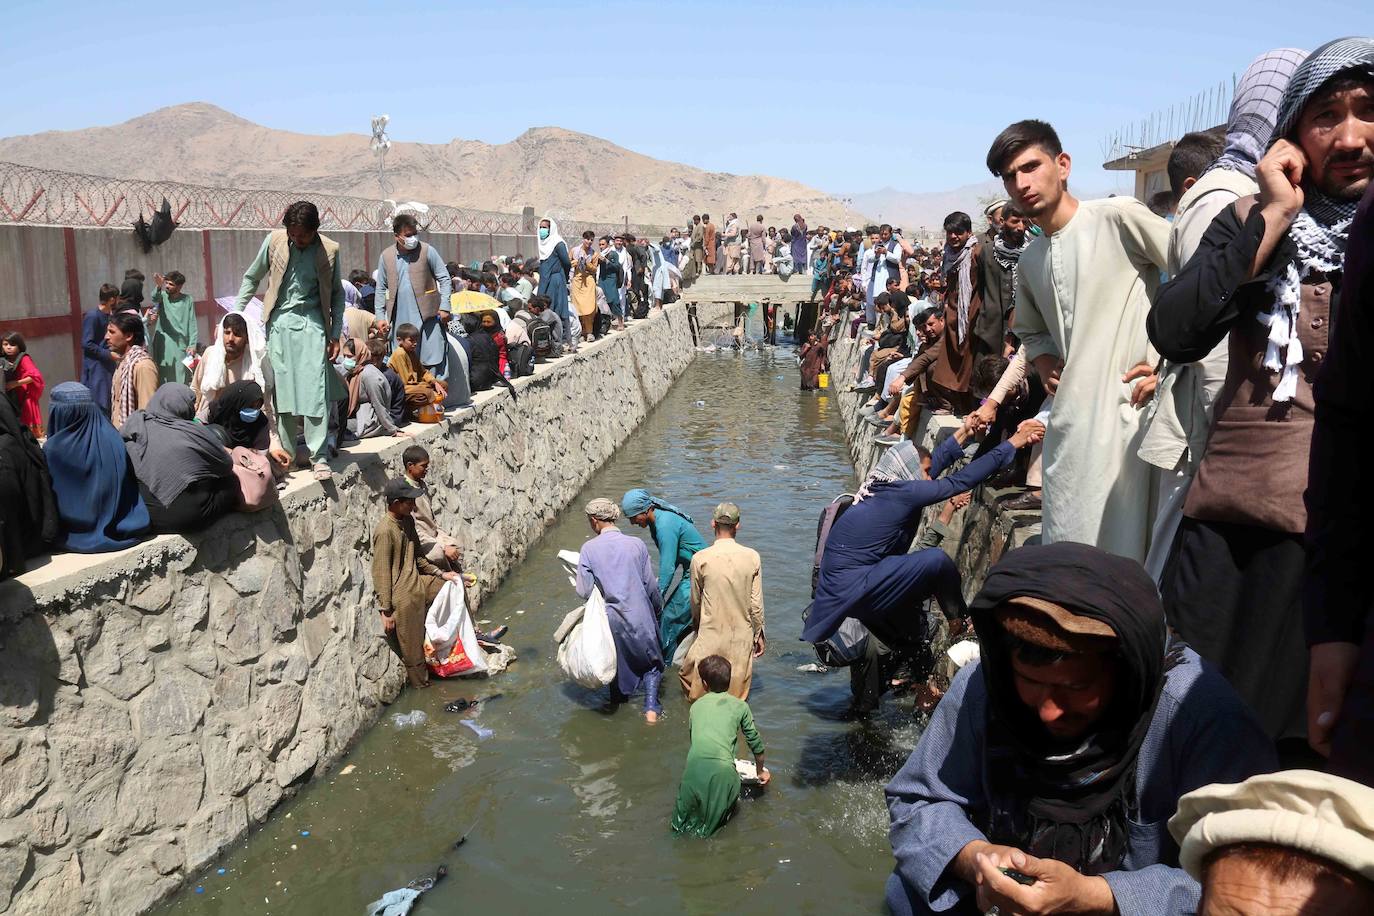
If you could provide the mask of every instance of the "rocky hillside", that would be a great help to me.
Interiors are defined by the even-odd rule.
[[[811,224],[859,222],[863,219],[828,194],[782,178],[714,173],[641,155],[601,139],[555,127],[529,129],[511,142],[495,145],[457,138],[445,144],[395,142],[385,161],[393,198],[517,213],[525,205],[565,217],[611,221],[625,216],[642,223],[675,224],[692,212],[763,214],[769,222],[790,224],[792,213],[802,212]],[[192,103],[161,109],[115,126],[49,132],[0,139],[0,160],[81,173],[254,189],[283,189],[382,197],[368,136],[362,134],[306,135],[263,127],[207,103]]]

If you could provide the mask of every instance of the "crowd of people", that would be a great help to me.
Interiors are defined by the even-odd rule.
[[[985,165],[1007,190],[976,235],[968,213],[947,216],[943,249],[921,250],[888,225],[831,235],[811,263],[822,313],[801,348],[802,388],[813,388],[839,335],[856,338],[864,357],[850,388],[873,395],[862,411],[886,450],[856,495],[827,510],[805,638],[841,658],[858,636],[894,655],[928,648],[942,615],[954,637],[971,626],[981,650],[944,691],[914,753],[887,789],[896,867],[886,892],[892,912],[1107,913],[1369,912],[1374,906],[1374,806],[1374,635],[1371,593],[1358,559],[1369,499],[1359,486],[1359,440],[1374,394],[1359,359],[1374,346],[1374,263],[1374,39],[1343,38],[1308,53],[1285,48],[1260,55],[1238,81],[1225,134],[1188,133],[1171,150],[1168,195],[1147,205],[1126,197],[1079,201],[1070,190],[1071,159],[1049,123],[1019,120],[992,140]],[[949,501],[983,480],[1022,485],[1008,509],[1041,509],[1039,543],[1006,552],[968,606],[958,569],[934,543],[960,504]],[[931,453],[912,439],[924,413],[954,415],[960,426]],[[944,504],[913,545],[925,507]],[[854,677],[856,705],[872,706],[875,698]]]
[[[392,220],[394,243],[383,248],[374,269],[344,269],[338,244],[320,231],[316,205],[302,200],[285,209],[282,227],[268,234],[246,271],[233,307],[213,321],[213,340],[202,341],[194,301],[179,270],[153,275],[150,297],[141,270],[127,270],[119,286],[104,282],[82,324],[80,379],[52,389],[46,425],[41,404],[46,382],[19,332],[3,334],[0,375],[7,397],[0,400],[6,436],[0,450],[12,466],[33,468],[29,492],[4,507],[3,575],[22,573],[27,559],[50,550],[96,552],[122,549],[153,534],[197,532],[231,511],[264,509],[294,470],[307,470],[322,482],[333,477],[329,462],[354,441],[380,436],[411,438],[416,427],[471,406],[473,395],[533,373],[536,365],[572,352],[673,300],[681,286],[679,247],[629,235],[597,239],[588,231],[570,253],[553,220],[540,221],[537,258],[502,257],[466,266],[445,259],[422,235],[414,213],[400,212]]]

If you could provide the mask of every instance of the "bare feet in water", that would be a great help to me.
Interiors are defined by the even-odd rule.
[[[658,721],[658,713],[651,710],[645,712],[644,715],[647,723],[654,724]]]

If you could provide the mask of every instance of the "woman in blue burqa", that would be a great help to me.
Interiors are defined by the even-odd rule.
[[[624,494],[620,509],[633,525],[649,528],[659,554],[658,581],[663,607],[660,625],[660,640],[664,663],[671,663],[679,645],[692,626],[690,595],[690,566],[693,555],[708,546],[695,527],[692,517],[679,508],[654,497],[645,489],[631,489]],[[681,574],[674,583],[675,573],[680,569]]]

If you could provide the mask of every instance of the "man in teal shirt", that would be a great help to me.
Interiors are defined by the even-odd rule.
[[[635,525],[649,528],[659,552],[659,586],[663,607],[660,623],[660,642],[665,665],[672,663],[678,647],[692,627],[690,595],[690,569],[692,557],[707,546],[694,524],[692,517],[676,507],[654,497],[645,489],[633,489],[624,494],[621,505],[622,513]],[[681,575],[675,583],[674,576],[680,569]]]
[[[275,376],[273,395],[280,441],[289,452],[296,441],[299,417],[316,480],[329,480],[333,475],[327,462],[329,405],[348,396],[340,376],[332,366],[343,330],[344,300],[338,244],[319,233],[319,214],[315,204],[301,200],[286,208],[282,229],[275,230],[265,239],[257,255],[245,273],[235,309],[242,312],[265,276],[269,284],[263,298],[262,319],[266,328],[268,357]]]

